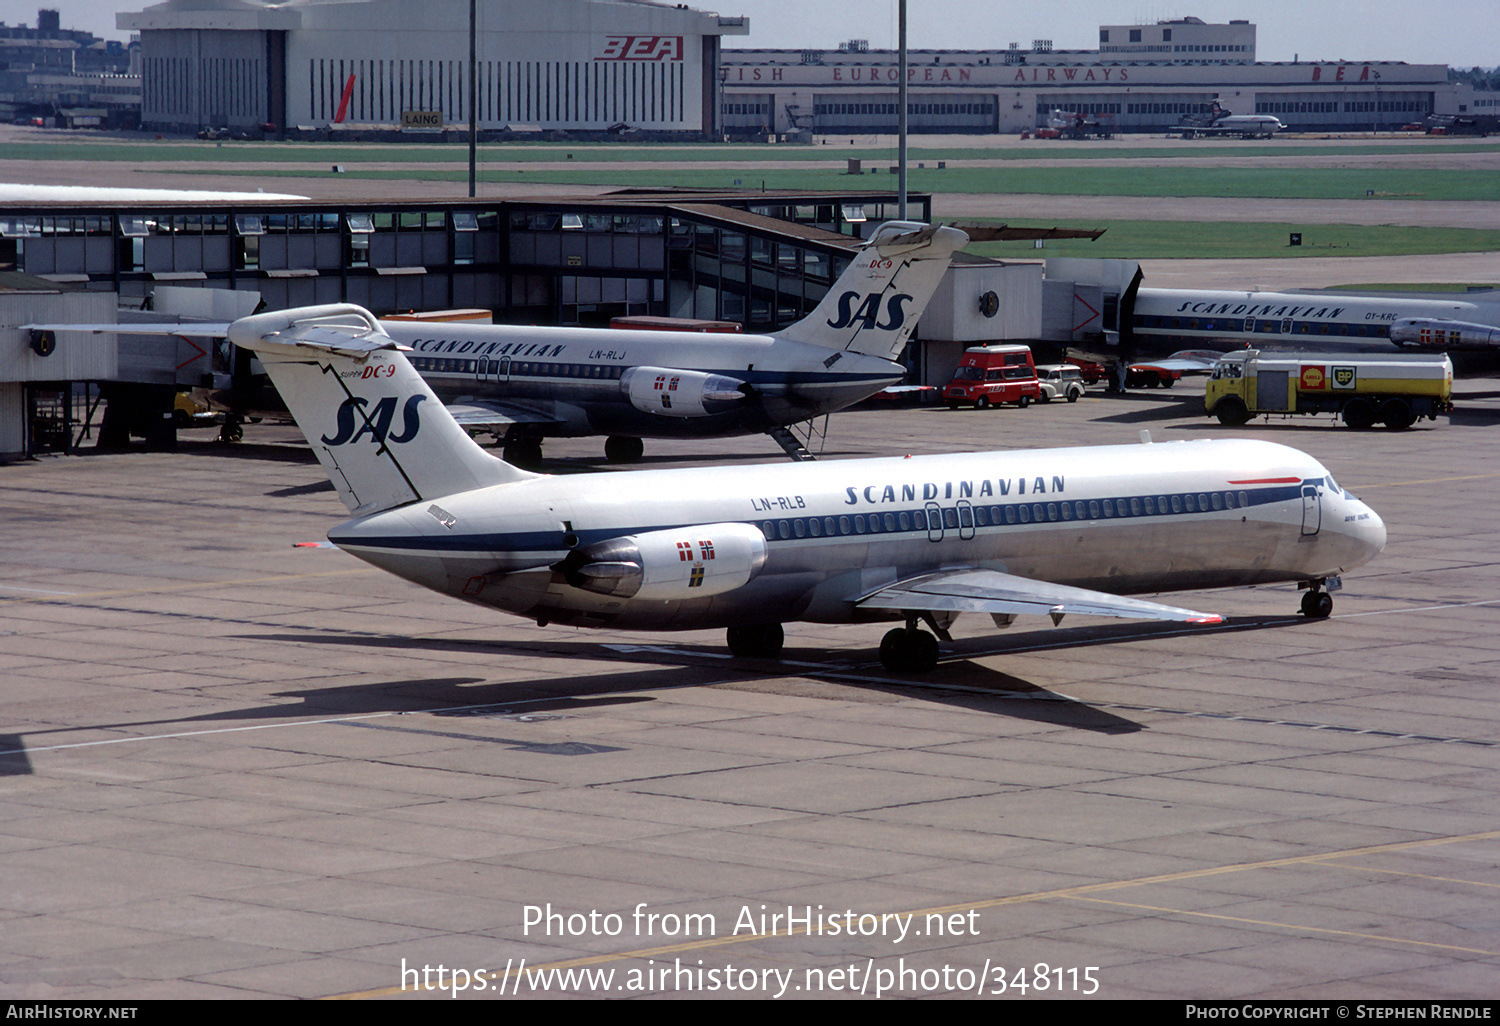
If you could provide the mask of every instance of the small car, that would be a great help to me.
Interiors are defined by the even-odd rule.
[[[1041,402],[1049,402],[1054,399],[1062,398],[1069,402],[1075,402],[1086,393],[1086,386],[1079,368],[1075,365],[1069,364],[1038,365],[1036,369],[1041,392],[1037,399]]]

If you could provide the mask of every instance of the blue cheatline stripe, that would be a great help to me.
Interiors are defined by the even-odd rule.
[[[1239,509],[1300,499],[1305,482],[1277,487],[1061,500],[1055,494],[1046,499],[1020,503],[971,505],[975,521],[962,527],[945,523],[947,513],[960,507],[937,505],[945,518],[943,533],[972,530],[981,531],[1044,524],[1180,517],[1229,512]],[[770,543],[822,540],[826,538],[880,538],[885,536],[926,535],[929,530],[926,506],[898,509],[802,517],[743,520],[738,522],[759,528]],[[419,537],[391,535],[360,537],[329,535],[339,547],[424,551],[436,553],[479,552],[498,554],[554,553],[560,549],[560,531],[516,533],[463,534]],[[580,547],[625,535],[667,530],[688,530],[698,525],[677,523],[576,531]],[[978,510],[984,510],[988,523],[978,523]],[[828,534],[825,523],[833,520],[835,530]],[[1062,506],[1067,505],[1072,516],[1063,517]],[[1207,508],[1201,508],[1200,496],[1208,499]],[[864,530],[859,530],[857,518],[862,518]],[[1103,513],[1107,503],[1112,513]],[[887,517],[894,526],[886,528]]]

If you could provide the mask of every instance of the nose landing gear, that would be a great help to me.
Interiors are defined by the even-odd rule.
[[[1333,607],[1332,591],[1339,590],[1341,582],[1336,575],[1299,583],[1299,587],[1306,590],[1301,601],[1301,613],[1310,619],[1318,619],[1327,618],[1331,614]]]

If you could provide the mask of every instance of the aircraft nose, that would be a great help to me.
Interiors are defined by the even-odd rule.
[[[1366,543],[1371,546],[1371,556],[1382,552],[1387,542],[1387,529],[1381,517],[1370,509],[1370,519],[1364,523],[1366,528]]]
[[[1353,509],[1353,519],[1350,525],[1351,529],[1348,533],[1360,548],[1359,563],[1367,562],[1383,551],[1387,541],[1387,529],[1382,519],[1375,511],[1358,500],[1354,500],[1350,504]]]

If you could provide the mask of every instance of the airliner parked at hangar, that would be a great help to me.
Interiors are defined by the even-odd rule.
[[[1190,139],[1200,135],[1235,135],[1244,138],[1269,138],[1288,127],[1272,115],[1241,115],[1225,114],[1208,124],[1176,126],[1172,132],[1181,132],[1184,139]]]
[[[1301,582],[1307,616],[1328,616],[1339,575],[1369,560],[1385,546],[1385,526],[1371,509],[1337,485],[1324,466],[1299,451],[1266,442],[1230,440],[604,474],[551,477],[516,468],[481,449],[449,414],[375,318],[357,306],[337,305],[254,315],[233,323],[228,338],[258,354],[353,517],[329,531],[331,541],[369,563],[445,594],[547,623],[653,630],[724,628],[736,656],[778,655],[786,622],[905,621],[881,642],[881,659],[891,670],[919,672],[936,665],[939,638],[961,612],[987,612],[1003,627],[1020,614],[1081,614],[1216,623],[1220,616],[1122,595],[1215,586]]]

